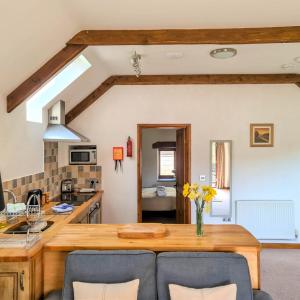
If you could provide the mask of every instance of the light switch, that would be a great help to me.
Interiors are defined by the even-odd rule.
[[[206,175],[200,175],[200,182],[202,182],[206,181]]]

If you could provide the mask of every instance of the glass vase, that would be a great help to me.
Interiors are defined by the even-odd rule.
[[[196,212],[196,236],[199,236],[200,237],[204,235],[203,228],[203,213],[202,209],[198,209],[197,207]]]

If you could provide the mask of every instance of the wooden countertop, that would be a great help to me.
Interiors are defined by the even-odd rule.
[[[151,250],[155,252],[181,251],[230,252],[238,253],[246,258],[249,266],[250,274],[253,287],[259,289],[260,285],[260,243],[245,229],[238,225],[204,225],[204,237],[197,237],[195,234],[195,224],[166,224],[167,232],[166,237],[154,238],[126,239],[117,237],[117,232],[121,225],[119,224],[101,224],[97,225],[89,224],[76,224],[72,225],[66,225],[50,240],[44,246],[44,266],[48,273],[44,275],[44,295],[53,290],[62,288],[64,280],[64,270],[65,260],[69,252],[75,250]]]
[[[260,243],[245,229],[238,225],[204,225],[204,231],[205,233],[203,237],[196,237],[195,232],[195,225],[187,224],[169,224],[165,225],[167,229],[168,233],[166,237],[151,239],[152,238],[140,239],[128,239],[118,238],[117,233],[117,229],[122,225],[118,224],[102,224],[98,225],[88,224],[76,224],[72,225],[66,225],[50,240],[44,246],[45,251],[69,251],[83,249],[105,250],[124,249],[146,249],[154,251],[226,251],[237,252],[239,249],[254,248],[260,249]]]
[[[0,262],[19,261],[26,261],[32,257],[43,248],[43,245],[63,228],[66,224],[70,223],[74,219],[81,213],[88,208],[90,204],[98,199],[102,195],[103,191],[98,191],[92,198],[82,204],[81,206],[75,207],[74,211],[70,214],[54,214],[50,208],[58,203],[50,202],[45,205],[42,209],[45,213],[42,219],[49,221],[54,221],[54,224],[48,229],[44,232],[41,233],[41,240],[37,243],[30,249],[16,248],[0,248]],[[3,232],[13,225],[8,225],[8,226],[0,230],[0,238],[7,238],[13,236],[10,234],[4,234]],[[19,220],[22,221],[22,218]]]

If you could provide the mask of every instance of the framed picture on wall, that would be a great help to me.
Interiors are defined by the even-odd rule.
[[[250,146],[253,147],[273,147],[274,145],[274,124],[267,123],[265,123],[260,124],[250,124]]]

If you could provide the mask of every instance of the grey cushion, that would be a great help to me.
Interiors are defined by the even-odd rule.
[[[156,262],[156,254],[150,251],[74,251],[68,255],[66,262],[65,280],[64,284],[63,297],[64,300],[74,300],[72,281],[77,281],[95,283],[118,283],[130,281],[134,279],[140,279],[138,295],[138,300],[156,300],[156,282],[155,278]]]
[[[233,283],[237,283],[237,300],[253,300],[253,294],[251,286],[248,265],[246,259],[241,255],[230,253],[204,252],[200,253],[194,252],[169,252],[169,253],[160,253],[157,258],[157,282],[158,296],[159,300],[170,300],[169,289],[168,284],[172,283],[188,287],[197,288],[214,287]]]
[[[265,292],[264,291],[254,290],[254,300],[272,300],[272,297],[268,294]]]

